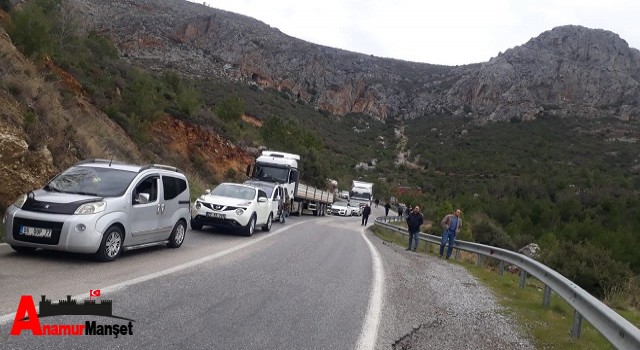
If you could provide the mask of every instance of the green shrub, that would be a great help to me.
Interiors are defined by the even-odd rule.
[[[151,76],[147,73],[136,69],[131,69],[128,74],[130,80],[123,93],[122,109],[126,114],[139,116],[141,120],[148,121],[153,121],[163,112],[165,103],[160,94],[159,90]]]
[[[19,10],[11,11],[11,19],[6,29],[14,44],[27,56],[49,54],[52,50],[53,42],[49,36],[51,28],[50,18],[45,13],[41,7],[34,3],[27,3]]]
[[[615,287],[623,285],[633,275],[627,264],[615,260],[611,252],[595,246],[587,241],[576,243],[565,241],[559,244],[556,249],[542,250],[541,259],[545,264],[557,271],[580,286],[587,291],[598,298],[603,298],[607,291],[611,291]]]
[[[233,96],[226,99],[220,102],[215,108],[215,112],[218,117],[227,122],[239,120],[243,114],[245,109],[245,105],[243,99],[237,96]]]
[[[501,227],[486,216],[487,215],[479,214],[472,217],[472,234],[475,242],[482,244],[513,250],[516,248],[514,243],[510,236]]]

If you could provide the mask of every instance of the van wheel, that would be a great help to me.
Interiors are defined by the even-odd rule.
[[[196,220],[191,219],[190,221],[190,225],[192,229],[197,230],[201,230],[203,228],[203,224],[200,222],[194,221]]]
[[[255,230],[256,218],[255,214],[253,215],[252,215],[249,221],[245,227],[244,228],[244,232],[245,236],[252,236]]]
[[[28,247],[11,245],[11,248],[17,252],[20,253],[27,254],[35,252],[36,248],[32,247]]]
[[[116,259],[120,254],[122,249],[122,245],[124,237],[122,230],[116,226],[112,226],[104,233],[102,241],[100,247],[94,256],[97,260],[102,261],[112,261]]]
[[[186,224],[184,221],[180,220],[175,225],[169,238],[169,243],[166,245],[171,248],[177,248],[181,246],[184,241],[184,240],[186,233]]]
[[[269,214],[268,220],[266,224],[262,226],[262,231],[263,231],[267,232],[271,230],[272,224],[272,214]]]

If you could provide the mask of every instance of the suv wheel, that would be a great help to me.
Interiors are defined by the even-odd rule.
[[[201,230],[203,228],[203,224],[200,222],[196,221],[192,219],[190,221],[191,228],[195,230]]]
[[[181,246],[184,240],[186,233],[186,224],[183,220],[179,220],[175,225],[169,238],[169,243],[166,245],[171,248],[177,248]]]
[[[124,237],[122,230],[116,226],[111,226],[106,232],[103,236],[102,242],[99,249],[95,254],[96,258],[101,261],[113,261],[119,256],[122,249],[122,245]]]
[[[11,245],[11,248],[17,252],[20,253],[26,254],[35,252],[36,248],[32,247],[28,247]]]
[[[247,236],[252,236],[255,230],[256,218],[255,214],[253,214],[250,219],[246,226],[244,228],[244,234]]]
[[[272,224],[272,214],[269,214],[269,216],[266,224],[262,226],[262,231],[263,231],[267,232],[271,230]]]

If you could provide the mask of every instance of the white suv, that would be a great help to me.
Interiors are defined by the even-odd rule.
[[[102,159],[93,159],[78,163],[56,176],[43,188],[20,196],[7,210],[3,218],[6,242],[19,252],[31,252],[39,248],[94,254],[97,259],[104,261],[114,260],[123,251],[158,244],[165,244],[173,248],[180,247],[184,240],[190,215],[189,208],[190,203],[188,182],[184,174],[174,167],[156,164],[143,166],[126,164]]]
[[[272,223],[274,217],[270,200],[264,190],[253,186],[231,183],[222,183],[211,191],[208,190],[195,201],[191,221],[191,227],[199,231],[205,225],[241,229],[246,236],[253,235],[256,225],[261,225],[263,231],[271,231]]]

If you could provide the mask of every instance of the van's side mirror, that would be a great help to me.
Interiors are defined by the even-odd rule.
[[[211,192],[211,190],[210,189],[206,189],[205,191],[205,195],[209,195]]]
[[[150,194],[146,193],[139,193],[136,200],[138,204],[145,204],[149,203],[150,199]]]

